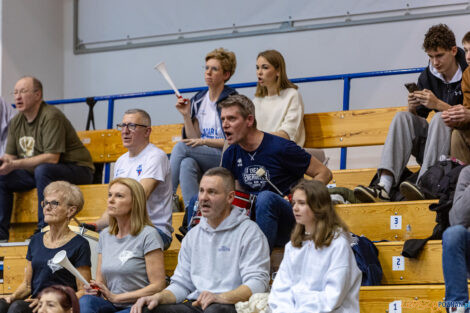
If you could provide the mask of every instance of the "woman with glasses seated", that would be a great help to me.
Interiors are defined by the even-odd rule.
[[[174,146],[170,159],[172,176],[173,192],[176,193],[177,188],[180,183],[185,206],[187,206],[191,198],[198,193],[199,182],[204,172],[213,167],[219,166],[223,148],[225,135],[222,130],[220,118],[220,110],[217,106],[219,102],[225,99],[230,95],[238,93],[225,84],[235,72],[236,64],[236,58],[234,53],[221,48],[208,52],[205,59],[205,79],[208,89],[197,93],[191,100],[179,98],[176,104],[177,110],[182,114],[184,122],[183,140]]]
[[[44,199],[41,204],[43,208],[44,220],[50,227],[49,231],[37,233],[31,238],[26,257],[27,261],[23,281],[13,294],[3,297],[0,301],[0,313],[37,312],[39,308],[37,296],[44,288],[54,285],[63,285],[71,287],[75,290],[77,297],[81,297],[84,293],[83,284],[78,280],[66,269],[50,262],[57,252],[65,250],[70,261],[88,282],[91,278],[90,248],[87,240],[71,231],[68,226],[71,219],[83,208],[84,202],[83,196],[78,186],[62,181],[56,181],[49,184],[44,190]]]
[[[86,288],[86,294],[79,300],[81,313],[111,313],[115,312],[128,313],[138,298],[154,294],[164,289],[166,285],[165,277],[163,251],[163,242],[148,216],[144,189],[140,183],[130,178],[116,178],[109,184],[108,195],[108,205],[107,212],[109,216],[109,226],[101,231],[99,240],[98,261],[96,276],[96,281],[92,281],[92,285],[96,285],[98,289]]]

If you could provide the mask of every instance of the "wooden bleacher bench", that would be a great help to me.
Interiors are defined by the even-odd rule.
[[[361,312],[388,312],[389,304],[397,299],[402,301],[402,312],[420,312],[415,308],[409,308],[418,301],[442,301],[445,289],[442,283],[441,249],[439,241],[429,243],[418,260],[405,260],[405,271],[394,271],[391,267],[393,258],[400,255],[407,224],[411,225],[413,238],[426,238],[433,230],[435,214],[427,209],[431,201],[413,202],[345,205],[337,206],[339,214],[347,223],[352,231],[359,235],[363,234],[374,240],[390,240],[394,242],[377,244],[384,273],[384,286],[362,287],[360,294]],[[378,145],[384,144],[390,123],[396,112],[406,110],[405,106],[389,108],[307,114],[304,118],[306,133],[305,148],[332,148]],[[126,152],[121,142],[120,134],[117,130],[79,131],[79,136],[92,155],[93,161],[97,163],[115,162],[119,156]],[[11,240],[21,241],[28,237],[36,226],[37,210],[36,190],[27,192],[15,194],[15,201],[12,220]],[[81,186],[86,198],[85,209],[77,216],[82,222],[95,221],[106,208],[107,185]],[[169,154],[174,146],[181,138],[182,123],[172,125],[152,126],[152,133],[150,141]],[[377,170],[373,168],[333,171],[333,179],[331,183],[351,189],[360,184],[367,185]],[[8,277],[22,278],[21,255],[18,251],[8,256],[0,251],[5,257],[5,263],[12,275],[8,275],[1,286],[5,294],[15,289],[15,281]],[[169,250],[165,252],[165,268],[167,275],[171,275],[177,263],[177,256],[180,246],[178,241],[174,238]],[[401,216],[401,229],[391,229],[391,218]],[[172,218],[175,230],[181,225],[182,213],[175,213]],[[431,312],[446,312],[436,309]]]
[[[390,123],[397,112],[406,110],[406,107],[388,107],[390,108],[368,109],[319,113],[305,114],[304,119],[306,134],[305,148],[327,148],[350,147],[363,146],[382,145],[385,141]]]
[[[405,106],[389,108],[306,114],[304,118],[306,130],[306,140],[305,147],[310,148],[327,148],[334,147],[378,145],[384,143],[389,124],[396,112],[406,110]],[[91,153],[93,161],[97,163],[115,162],[119,156],[127,151],[122,145],[120,132],[113,129],[108,130],[82,131],[78,133],[82,141]],[[27,192],[15,194],[12,222],[14,226],[10,236],[10,241],[19,241],[30,236],[34,227],[37,204],[36,190],[32,190]],[[182,124],[153,126],[150,141],[162,149],[167,153],[171,153],[172,148],[181,138]],[[352,170],[334,171],[332,183],[341,186],[352,188],[360,184],[367,184],[375,173],[375,169],[363,169],[359,170]],[[107,187],[94,185],[86,197],[87,201],[95,205],[90,210],[99,210],[98,203],[103,204],[98,198],[102,196],[102,189]],[[14,212],[27,212],[28,214],[18,215]],[[33,217],[24,219],[29,214]],[[88,191],[88,186],[83,188]],[[96,195],[92,194],[96,191]]]
[[[391,107],[387,108],[371,109],[306,114],[304,118],[306,137],[305,148],[330,148],[363,146],[382,145],[385,141],[390,122],[398,111],[405,111],[407,107]],[[127,151],[122,145],[120,132],[115,130],[78,131],[79,137],[91,153],[93,161],[98,163],[115,162],[119,156]],[[169,154],[176,143],[181,140],[182,124],[172,124],[168,125],[152,126],[150,141],[164,151]]]
[[[440,301],[444,301],[445,290],[445,286],[441,284],[433,284],[429,285],[410,285],[406,286],[400,285],[378,286],[365,286],[361,287],[359,296],[360,302],[360,313],[376,313],[383,312],[394,313],[393,306],[397,301],[400,301],[401,311],[397,310],[394,312],[411,313],[445,313],[446,311],[443,307],[439,307],[438,304]]]

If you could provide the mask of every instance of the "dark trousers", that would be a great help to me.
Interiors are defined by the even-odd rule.
[[[72,164],[58,163],[60,164],[40,164],[35,168],[34,173],[24,170],[15,170],[6,175],[0,175],[0,239],[9,239],[9,231],[13,202],[13,192],[27,191],[33,188],[37,188],[38,204],[38,228],[45,227],[43,212],[40,204],[43,199],[43,191],[48,184],[54,181],[63,180],[75,184],[91,184],[93,176],[91,169],[89,168]]]
[[[210,305],[203,311],[200,306],[192,306],[192,301],[188,301],[184,303],[174,304],[166,304],[158,305],[155,309],[150,310],[146,307],[144,308],[143,313],[236,313],[235,305],[231,304],[219,304],[215,303]]]
[[[0,313],[32,313],[32,309],[28,306],[31,304],[23,300],[18,300],[14,301],[10,304],[7,303],[4,299],[0,299]]]

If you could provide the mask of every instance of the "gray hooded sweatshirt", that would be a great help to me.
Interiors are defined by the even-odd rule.
[[[266,292],[269,284],[269,271],[270,261],[268,241],[256,223],[250,220],[241,208],[233,207],[230,214],[215,230],[207,223],[207,219],[203,217],[198,226],[191,229],[184,238],[178,257],[178,264],[171,279],[171,284],[166,288],[176,296],[176,304],[186,299],[195,300],[203,290],[218,294],[230,291],[237,288],[241,285],[246,285],[254,293]]]
[[[450,226],[458,225],[462,225],[470,230],[470,166],[467,166],[461,170],[455,192],[453,202],[453,206],[449,212]]]

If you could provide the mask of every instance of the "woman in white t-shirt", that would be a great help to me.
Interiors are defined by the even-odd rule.
[[[258,129],[296,142],[299,146],[303,147],[305,140],[305,132],[303,120],[304,114],[304,105],[297,86],[288,80],[286,73],[286,68],[283,56],[277,50],[267,50],[258,54],[256,66],[258,82],[254,100],[255,110]]]
[[[182,114],[184,121],[183,140],[174,146],[170,158],[170,163],[172,175],[173,192],[175,193],[179,183],[181,186],[185,207],[189,203],[190,199],[198,193],[199,182],[204,172],[211,168],[219,165],[225,138],[221,125],[220,116],[220,110],[216,104],[233,94],[237,94],[236,90],[224,85],[234,73],[236,66],[236,58],[234,53],[221,48],[212,51],[206,55],[205,79],[208,89],[197,93],[191,100],[179,98],[176,104],[177,110]]]
[[[131,178],[116,178],[109,184],[108,193],[108,205],[107,212],[109,216],[109,226],[100,232],[96,281],[91,281],[91,285],[98,289],[86,288],[86,295],[80,298],[80,313],[129,313],[132,305],[141,297],[151,295],[164,289],[166,285],[165,277],[163,251],[163,242],[158,232],[150,220],[147,212],[145,191],[140,183]]]
[[[290,242],[286,244],[283,259],[274,280],[268,302],[272,313],[299,312],[312,312],[359,313],[359,291],[362,279],[362,275],[357,266],[353,251],[351,247],[351,236],[347,229],[347,227],[337,214],[334,208],[328,191],[323,183],[313,180],[302,180],[293,190],[292,205],[296,223]]]

